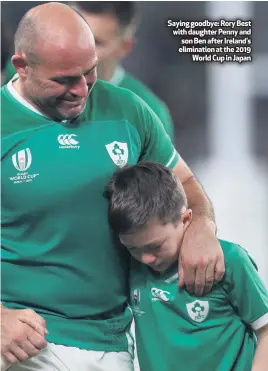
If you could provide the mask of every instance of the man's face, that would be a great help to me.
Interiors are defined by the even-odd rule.
[[[171,223],[164,225],[158,220],[155,220],[151,222],[146,226],[137,232],[130,234],[120,235],[120,240],[122,244],[126,246],[133,257],[137,260],[147,265],[156,271],[163,272],[169,268],[172,264],[178,260],[180,248],[185,230],[190,223],[191,215],[191,210],[187,210],[177,225]]]
[[[98,77],[103,80],[108,81],[111,79],[115,68],[118,64],[120,60],[126,53],[130,40],[125,38],[120,29],[116,18],[111,15],[107,14],[97,14],[84,12],[80,10],[79,11],[89,24],[94,36],[96,45],[97,55],[99,60],[98,69]]]
[[[25,79],[23,88],[26,96],[44,113],[50,117],[58,120],[71,119],[77,116],[84,110],[88,96],[96,81],[97,77],[96,71],[97,59],[95,49],[83,47],[74,47],[74,50],[52,50],[45,55],[41,52],[38,63],[27,69],[27,78]]]

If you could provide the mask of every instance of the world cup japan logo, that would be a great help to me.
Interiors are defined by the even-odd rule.
[[[12,156],[12,161],[15,168],[20,171],[25,171],[30,167],[32,160],[32,156],[29,148],[22,150]]]

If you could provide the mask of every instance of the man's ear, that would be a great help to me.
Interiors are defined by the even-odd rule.
[[[135,41],[133,37],[127,36],[122,40],[122,43],[121,48],[119,53],[119,57],[122,58],[126,57],[132,50],[134,46]]]
[[[27,77],[27,73],[28,65],[26,57],[24,54],[14,54],[11,59],[12,63],[20,77],[25,78]]]

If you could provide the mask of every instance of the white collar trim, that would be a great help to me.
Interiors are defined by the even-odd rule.
[[[21,96],[16,90],[13,86],[13,82],[17,80],[19,76],[18,74],[15,74],[12,79],[8,82],[7,87],[7,88],[9,92],[13,97],[14,98],[24,106],[34,112],[44,117],[47,117],[44,115],[39,111],[32,105]]]
[[[125,75],[125,70],[120,66],[118,66],[115,70],[115,71],[112,77],[109,82],[110,83],[117,86],[121,83]]]

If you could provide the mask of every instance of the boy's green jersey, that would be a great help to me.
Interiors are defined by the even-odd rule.
[[[161,100],[139,80],[135,78],[125,71],[120,67],[118,67],[115,72],[113,79],[109,82],[120,87],[125,88],[133,92],[143,99],[156,114],[161,121],[166,131],[174,144],[174,135],[174,127],[170,113],[165,103]],[[4,74],[5,74],[5,83],[8,83],[16,73],[16,71],[11,61],[11,59],[7,64]]]
[[[254,263],[245,250],[239,246],[226,241],[220,241],[225,256],[226,270],[224,279],[205,296],[199,297],[190,294],[185,290],[179,290],[178,285],[177,263],[175,268],[164,274],[158,274],[146,266],[133,261],[131,284],[131,305],[134,312],[138,355],[141,371],[250,371],[255,351],[256,343],[254,331],[268,323],[268,298],[267,293],[259,277]]]
[[[2,165],[2,303],[10,308],[31,308],[46,319],[49,334],[47,338],[50,342],[87,349],[105,351],[119,351],[128,349],[128,330],[133,316],[127,306],[129,263],[128,254],[111,232],[107,219],[108,201],[104,195],[106,183],[117,168],[144,160],[157,161],[172,168],[178,162],[178,155],[158,118],[142,100],[131,92],[98,80],[94,87],[84,111],[77,119],[65,122],[55,122],[35,112],[16,98],[12,82],[1,89]]]

